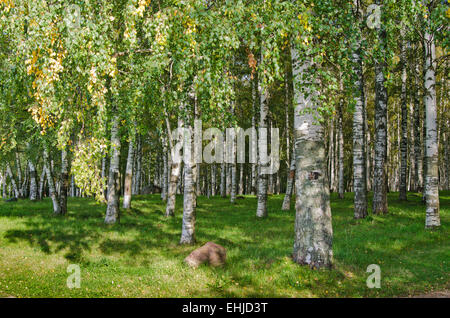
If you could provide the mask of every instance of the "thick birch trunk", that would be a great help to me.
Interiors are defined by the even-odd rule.
[[[300,62],[300,55],[294,47],[291,51],[293,70],[295,113],[294,119],[296,162],[296,206],[295,239],[293,253],[293,258],[296,263],[307,265],[313,268],[332,267],[332,226],[328,182],[326,176],[326,165],[325,146],[323,140],[323,127],[313,117],[318,115],[317,104],[308,102],[311,97],[311,84],[305,81],[302,77],[313,66],[310,61]],[[306,109],[308,113],[300,113]]]

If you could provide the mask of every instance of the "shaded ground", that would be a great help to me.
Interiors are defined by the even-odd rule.
[[[255,217],[256,197],[247,196],[232,206],[228,199],[199,197],[196,230],[198,244],[191,246],[178,246],[181,229],[182,197],[177,198],[176,218],[164,218],[164,204],[158,195],[139,196],[133,200],[133,210],[123,212],[120,225],[108,226],[103,224],[105,207],[89,199],[69,199],[69,214],[65,217],[52,217],[50,200],[34,203],[24,200],[12,203],[0,202],[0,295],[19,297],[401,297],[407,295],[430,295],[437,290],[450,290],[449,268],[450,250],[450,192],[441,192],[441,228],[433,231],[424,230],[425,211],[420,195],[410,194],[407,202],[399,202],[397,193],[389,193],[389,215],[370,216],[363,220],[353,220],[352,194],[348,193],[343,201],[332,195],[335,266],[333,270],[314,271],[292,263],[290,256],[292,249],[295,212],[281,212],[282,196],[269,196],[269,218],[260,220]],[[225,267],[214,269],[203,266],[194,271],[184,265],[183,260],[192,250],[208,241],[213,241],[227,248],[228,262]],[[68,264],[78,264],[81,270],[81,289],[69,289],[66,284]],[[369,275],[366,270],[371,263],[381,267],[381,289],[369,289],[365,283]]]

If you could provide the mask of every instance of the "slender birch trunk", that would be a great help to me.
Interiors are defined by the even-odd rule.
[[[267,173],[259,173],[258,178],[258,186],[257,207],[256,216],[260,218],[268,217],[267,207],[268,177]],[[258,127],[261,129],[268,128],[269,100],[269,93],[268,88],[263,88],[262,79],[258,79],[258,90],[260,99],[259,108],[260,118]],[[261,131],[258,135],[258,148],[259,152],[258,159],[258,163],[259,169],[266,167],[268,167],[268,163],[262,162],[262,158],[261,153],[262,149],[268,149],[268,145],[267,136],[261,136]],[[263,58],[263,49],[261,49],[261,63]]]
[[[28,162],[29,169],[30,173],[30,195],[29,197],[31,201],[36,201],[38,197],[37,181],[36,179],[37,175],[36,172],[36,168],[31,159]]]
[[[403,37],[401,47],[401,55],[400,55],[402,71],[401,76],[401,131],[400,154],[400,169],[399,192],[399,200],[407,200],[407,161],[408,143],[407,118],[408,114],[407,107],[407,95],[406,91],[407,71],[406,67],[407,63],[406,56],[406,43],[403,33]]]
[[[287,184],[286,191],[282,206],[282,210],[285,211],[289,211],[290,209],[290,204],[294,185],[295,177],[295,172],[296,168],[295,161],[295,151],[294,151],[291,162],[289,173],[287,180]]]
[[[61,208],[60,203],[58,198],[54,181],[53,174],[50,167],[49,159],[47,150],[44,150],[44,154],[43,156],[45,173],[47,177],[47,179],[49,190],[49,195],[51,198],[53,205],[53,211],[54,215],[60,215],[61,213]]]
[[[128,151],[126,168],[125,177],[124,193],[123,206],[124,209],[130,209],[131,207],[132,191],[133,170],[134,152],[134,143],[132,139],[131,140],[132,136],[130,136]]]
[[[4,169],[2,175],[2,198],[7,198],[7,190],[6,192],[7,184],[7,173]]]
[[[121,144],[119,128],[119,118],[116,114],[112,119],[111,132],[111,154],[109,171],[108,184],[108,194],[107,207],[105,221],[106,224],[112,224],[120,222],[119,194],[120,192],[120,156]]]
[[[378,32],[378,36],[380,43],[380,52],[381,60],[377,60],[375,63],[375,75],[376,79],[375,86],[375,91],[376,95],[375,99],[375,159],[373,183],[373,214],[384,214],[388,213],[387,192],[387,174],[386,170],[387,150],[387,90],[385,86],[385,74],[384,74],[386,66],[384,61],[385,51],[386,32],[382,25]]]
[[[296,263],[308,265],[312,268],[330,268],[332,264],[332,224],[328,182],[326,176],[326,162],[325,147],[323,139],[323,127],[313,118],[319,115],[316,102],[310,103],[308,100],[314,92],[310,82],[302,78],[312,67],[312,61],[301,61],[300,53],[293,47],[291,53],[292,58],[295,108],[294,127],[295,131],[296,171],[296,205],[295,238],[293,253],[293,258]],[[304,109],[309,111],[303,113]]]
[[[338,195],[339,199],[344,199],[344,191],[345,193],[344,184],[344,148],[343,125],[343,98],[342,95],[339,102],[338,115],[338,141],[339,149],[338,164],[339,168],[338,173]],[[343,93],[343,88],[342,75],[340,77],[340,89]]]
[[[16,152],[15,155],[16,160],[17,178],[18,183],[16,185],[19,195],[19,197],[23,197],[22,186],[21,188],[22,182],[22,172],[20,160],[18,152]]]
[[[66,149],[61,150],[61,160],[60,193],[60,197],[59,195],[60,203],[60,210],[61,208],[60,214],[62,215],[66,215],[67,213],[67,199],[69,187],[69,164],[68,153]]]
[[[18,188],[14,175],[13,175],[11,167],[9,163],[7,163],[7,175],[9,176],[11,185],[12,185],[12,188],[14,195],[15,198],[19,198],[19,192]]]
[[[220,193],[221,197],[224,198],[226,197],[226,163],[221,163],[221,176]]]
[[[435,44],[433,36],[427,29],[424,35],[425,61],[424,84],[425,91],[424,98],[426,130],[425,140],[426,146],[425,157],[426,165],[425,186],[426,210],[426,217],[425,228],[440,227],[439,202],[438,149],[437,122],[437,110],[435,86],[436,85],[435,74],[436,65],[435,58]]]
[[[257,81],[253,79],[252,82],[252,128],[253,126],[256,130],[256,123],[257,103],[258,103],[257,96]],[[252,164],[252,168],[251,189],[251,194],[254,195],[257,193],[257,189],[258,169],[257,161],[258,159],[258,154],[257,156],[256,161],[257,162]],[[252,149],[257,149],[258,145],[257,144],[257,139],[256,141],[254,137],[252,140]]]

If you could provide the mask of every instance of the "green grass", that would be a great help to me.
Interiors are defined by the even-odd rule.
[[[226,247],[228,255],[227,263],[222,269],[203,266],[193,270],[184,265],[183,260],[195,247],[178,245],[181,228],[182,197],[177,198],[177,216],[166,220],[163,215],[165,205],[158,195],[140,196],[134,198],[132,211],[124,211],[119,225],[107,226],[103,224],[104,206],[89,199],[69,199],[69,214],[65,217],[51,216],[51,200],[34,203],[24,200],[14,203],[0,202],[0,296],[31,297],[384,297],[413,295],[449,288],[450,233],[450,192],[441,192],[441,228],[433,231],[424,229],[425,210],[419,195],[410,194],[407,202],[399,202],[397,192],[389,195],[389,214],[382,216],[371,215],[364,220],[355,221],[352,217],[353,211],[352,194],[348,193],[343,201],[332,195],[335,265],[333,270],[312,270],[291,262],[295,213],[293,207],[290,212],[281,212],[282,195],[269,197],[269,217],[260,221],[255,217],[256,197],[248,196],[231,206],[228,199],[200,197],[198,202],[196,232],[198,246],[208,241],[213,241]],[[378,264],[381,268],[381,289],[369,289],[366,285],[368,264]],[[79,264],[81,268],[81,289],[66,288],[68,264]]]

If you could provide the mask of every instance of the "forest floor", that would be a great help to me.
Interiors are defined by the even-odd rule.
[[[313,270],[293,263],[290,256],[293,246],[295,213],[293,204],[290,212],[281,211],[283,195],[269,196],[268,205],[269,217],[260,221],[255,217],[256,197],[247,195],[232,206],[228,199],[199,197],[196,228],[197,247],[210,240],[227,248],[228,263],[220,269],[202,266],[195,270],[188,268],[182,261],[195,247],[178,245],[181,228],[182,197],[177,198],[176,218],[166,219],[163,214],[165,206],[158,195],[137,196],[133,200],[133,210],[122,212],[121,224],[110,226],[103,225],[105,206],[90,199],[69,198],[68,216],[55,218],[51,213],[51,201],[47,199],[34,203],[24,200],[0,203],[0,297],[407,297],[433,294],[450,288],[450,191],[441,192],[441,228],[432,231],[424,229],[425,211],[420,194],[409,194],[407,202],[399,202],[397,193],[389,193],[389,214],[380,216],[370,215],[365,220],[353,220],[352,193],[347,193],[344,200],[338,200],[336,194],[332,195],[335,267],[331,270]],[[365,271],[370,264],[378,264],[381,270],[381,288],[369,289],[365,283],[370,274]],[[81,288],[68,289],[66,282],[70,274],[67,269],[69,264],[79,264],[81,271]]]

